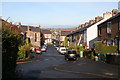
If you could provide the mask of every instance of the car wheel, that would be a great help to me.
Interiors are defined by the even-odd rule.
[[[75,59],[78,60],[78,59],[79,58]]]
[[[76,58],[73,60],[76,61],[78,59]]]
[[[66,57],[65,60],[69,61],[68,57],[67,59]]]

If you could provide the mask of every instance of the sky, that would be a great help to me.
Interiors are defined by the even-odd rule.
[[[2,5],[2,14],[1,13],[0,16],[2,15],[2,18],[5,20],[9,17],[10,17],[8,21],[12,22],[16,24],[18,24],[20,22],[24,25],[31,25],[36,26],[40,25],[45,28],[53,27],[75,26],[77,27],[78,25],[83,24],[88,21],[95,18],[97,16],[103,16],[103,13],[107,12],[111,12],[113,8],[114,9],[118,9],[118,2],[3,2]]]

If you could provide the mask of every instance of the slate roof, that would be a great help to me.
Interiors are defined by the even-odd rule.
[[[51,34],[53,33],[49,30],[47,29],[43,29],[40,31],[44,34]]]
[[[102,24],[111,20],[117,17],[120,17],[120,11],[118,14],[110,18],[103,22],[98,25],[98,26]]]
[[[20,31],[22,32],[26,32],[27,30],[27,26],[20,26]]]
[[[40,32],[40,28],[38,27],[29,26],[29,28],[31,31],[36,32]],[[28,28],[28,26],[24,25],[20,25],[22,26],[20,28],[21,32],[26,32]]]
[[[6,28],[11,29],[12,32],[14,32],[14,33],[20,33],[20,29],[17,27],[18,26],[9,22],[8,22],[0,18],[0,22],[3,25],[2,27],[6,27]],[[6,25],[3,24],[6,24]],[[7,25],[7,26],[6,26]]]
[[[88,28],[95,24],[99,22],[99,21],[92,24],[85,27],[79,29],[67,35],[68,36],[78,33],[82,33],[84,31],[88,29],[86,28]],[[102,18],[102,20],[103,20],[103,19]],[[101,20],[100,19],[100,21],[101,21]]]
[[[61,36],[66,36],[71,33],[72,33],[72,31],[64,30],[65,31],[61,31]]]

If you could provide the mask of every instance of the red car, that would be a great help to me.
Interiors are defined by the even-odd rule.
[[[42,53],[41,49],[37,49],[35,50],[36,54],[41,54]]]

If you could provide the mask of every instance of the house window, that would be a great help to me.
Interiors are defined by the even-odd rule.
[[[108,22],[107,25],[107,33],[111,33],[111,26],[112,26],[111,22]]]
[[[35,42],[37,42],[37,34],[35,32]]]
[[[107,45],[110,46],[114,45],[114,44],[113,40],[107,40]]]
[[[101,27],[99,27],[98,35],[101,35]]]
[[[82,37],[84,40],[85,43],[87,40],[87,31],[84,31],[83,35],[85,36]]]

